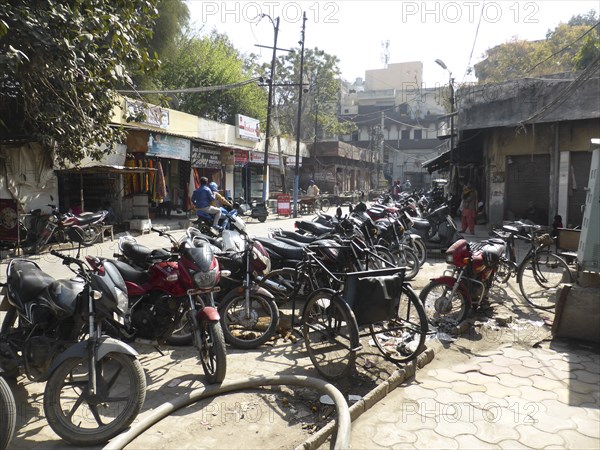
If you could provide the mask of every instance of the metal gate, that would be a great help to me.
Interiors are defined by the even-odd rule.
[[[586,151],[582,152],[571,152],[570,154],[568,208],[566,221],[564,225],[571,228],[577,226],[581,226],[583,217],[582,206],[585,205],[587,193],[586,189],[589,179],[592,153]]]
[[[531,216],[528,212],[530,201],[536,209],[536,224],[548,225],[549,197],[550,155],[525,155],[523,156],[508,156],[506,163],[506,185],[505,218],[526,219]]]

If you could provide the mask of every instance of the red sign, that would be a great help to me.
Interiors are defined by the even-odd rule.
[[[289,216],[291,215],[291,196],[288,194],[281,194],[277,196],[277,213],[278,215]]]
[[[0,241],[18,241],[18,223],[17,202],[12,199],[0,199]]]

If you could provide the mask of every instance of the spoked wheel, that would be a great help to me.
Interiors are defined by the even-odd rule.
[[[415,253],[412,249],[406,246],[399,247],[401,248],[396,248],[391,251],[395,259],[397,266],[402,267],[406,267],[405,275],[404,280],[410,280],[414,279],[420,270],[420,266],[417,255]]]
[[[370,331],[374,342],[384,357],[396,363],[405,363],[414,359],[425,349],[425,341],[428,330],[427,318],[423,307],[413,289],[405,285],[402,289],[399,298],[395,300],[398,304],[395,317],[385,321],[376,323],[370,325]]]
[[[458,325],[465,319],[469,309],[468,301],[458,288],[452,296],[452,290],[453,286],[448,283],[437,281],[432,281],[421,291],[420,298],[424,308],[427,319],[430,324],[439,327],[450,327]]]
[[[329,209],[331,205],[329,199],[325,198],[324,197],[321,201],[320,210],[326,213]]]
[[[517,277],[521,292],[524,297],[532,306],[542,309],[550,309],[556,307],[558,287],[564,283],[571,283],[573,280],[570,270],[566,262],[557,255],[549,252],[541,252],[532,256],[527,260],[521,264]]]
[[[368,255],[368,264],[365,268],[365,270],[372,270],[390,268],[397,266],[397,261],[395,255],[388,249],[380,245],[376,245],[374,249],[375,252],[378,257]]]
[[[92,245],[98,241],[102,233],[102,227],[99,225],[90,225],[90,226],[83,228],[84,237],[83,241],[83,245],[88,246]]]
[[[412,244],[412,248],[415,252],[417,255],[419,262],[420,266],[423,266],[427,260],[427,248],[424,243],[421,239],[414,239]]]
[[[103,444],[120,433],[130,425],[137,416],[144,402],[146,390],[145,374],[139,361],[132,356],[114,352],[107,354],[96,363],[97,388],[95,394],[89,393],[90,377],[87,358],[71,358],[62,363],[52,374],[48,380],[44,394],[44,410],[49,426],[62,438],[75,445],[89,446]]]
[[[198,338],[200,339],[199,348],[199,355],[203,369],[209,384],[221,383],[224,379],[226,374],[226,352],[225,341],[222,328],[220,322],[216,322],[202,321],[199,325],[199,329]]]
[[[494,280],[497,283],[502,284],[506,284],[509,280],[512,275],[516,274],[517,269],[515,264],[510,261],[503,259],[501,259],[495,273]]]
[[[4,378],[0,377],[0,450],[5,450],[9,445],[14,433],[16,424],[16,407],[15,400],[10,387]]]
[[[255,348],[265,343],[275,335],[279,321],[279,310],[274,300],[265,296],[254,293],[250,295],[248,311],[246,308],[246,300],[243,294],[227,298],[219,305],[219,309],[224,336],[227,343],[237,348],[247,349]]]
[[[317,371],[325,378],[331,380],[336,380],[346,376],[354,366],[359,343],[358,329],[355,317],[347,303],[332,290],[317,290],[308,298],[302,317],[302,328],[308,354]]]

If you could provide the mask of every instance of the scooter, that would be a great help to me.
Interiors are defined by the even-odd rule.
[[[249,203],[246,202],[243,198],[239,198],[236,203],[238,215],[245,217],[256,218],[261,222],[265,222],[269,214],[268,209],[265,203],[254,200]]]

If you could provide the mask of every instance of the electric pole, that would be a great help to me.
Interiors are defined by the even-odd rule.
[[[295,177],[294,182],[294,197],[293,201],[294,207],[293,217],[298,218],[298,200],[299,178],[299,168],[300,148],[301,126],[302,104],[302,100],[304,87],[303,82],[304,47],[305,43],[305,24],[307,19],[305,11],[303,14],[303,19],[300,45],[301,43],[300,68],[299,95],[298,100],[297,130],[296,143]]]

